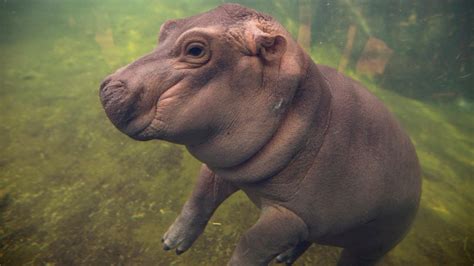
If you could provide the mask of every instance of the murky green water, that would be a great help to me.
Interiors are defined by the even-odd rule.
[[[154,1],[150,0],[120,1],[50,1],[1,0],[0,8],[0,265],[110,265],[225,265],[241,233],[257,219],[258,211],[240,192],[223,204],[214,216],[205,232],[191,250],[180,256],[162,251],[160,238],[177,215],[191,189],[199,164],[181,147],[162,142],[136,142],[117,131],[106,118],[98,98],[98,87],[101,79],[114,70],[151,50],[155,46],[159,26],[167,19],[188,16],[215,7],[220,1]],[[347,1],[316,1],[309,5],[311,24],[308,50],[316,61],[337,67],[346,45],[346,33],[350,24],[357,26],[357,33],[345,72],[363,83],[387,104],[400,120],[412,137],[422,164],[424,181],[421,207],[411,233],[382,261],[382,265],[472,265],[474,261],[474,116],[472,90],[472,26],[467,30],[468,58],[463,54],[457,58],[452,49],[426,46],[435,44],[431,40],[454,38],[460,31],[456,10],[472,14],[472,8],[468,1],[446,1],[453,17],[438,15],[443,1]],[[356,63],[370,35],[383,39],[393,51],[384,74],[368,78],[357,71]],[[240,1],[246,5],[274,15],[296,36],[301,29],[301,10],[297,7],[306,3],[293,1],[270,1],[264,2]],[[312,246],[296,265],[333,265],[340,251],[336,248]],[[431,16],[416,13],[425,4]],[[459,60],[467,60],[460,70],[452,69]],[[387,16],[381,13],[388,5],[390,11]],[[432,62],[423,61],[426,55]]]

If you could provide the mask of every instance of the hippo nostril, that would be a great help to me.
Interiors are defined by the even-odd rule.
[[[100,91],[101,91],[111,82],[112,78],[108,77],[109,78],[104,79],[101,84],[100,87]]]
[[[100,90],[99,91],[100,95],[104,96],[108,95],[117,91],[116,89],[118,89],[122,88],[122,89],[126,88],[126,84],[124,81],[120,80],[114,80],[110,78],[108,78],[102,82],[100,86]]]

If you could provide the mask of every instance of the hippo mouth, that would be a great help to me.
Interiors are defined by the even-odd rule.
[[[161,88],[148,88],[142,85],[136,88],[129,88],[126,81],[120,80],[113,80],[107,79],[103,81],[100,87],[100,97],[102,105],[108,117],[117,129],[134,139],[143,141],[154,139],[160,139],[164,133],[163,132],[164,125],[161,117],[159,117],[158,110],[161,110],[160,103],[172,100],[179,92],[179,86],[175,86],[182,80],[182,76],[177,78],[168,80],[162,84]]]
[[[137,88],[133,90],[127,89],[126,82],[119,80],[112,81],[108,79],[100,85],[100,99],[107,116],[117,129],[129,136],[138,140],[148,140],[150,138],[143,134],[149,129],[155,119],[158,99],[152,99],[155,97],[148,97],[151,95],[145,95],[146,91],[144,87]]]

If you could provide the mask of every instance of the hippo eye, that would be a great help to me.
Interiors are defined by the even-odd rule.
[[[189,45],[188,46],[186,49],[186,55],[193,57],[198,58],[202,57],[205,53],[205,51],[203,45],[199,43],[193,43]]]
[[[183,45],[183,49],[180,57],[180,62],[185,63],[180,67],[187,68],[197,68],[204,65],[209,61],[211,56],[211,52],[208,45],[206,41],[198,41],[194,40],[186,44],[188,45]]]

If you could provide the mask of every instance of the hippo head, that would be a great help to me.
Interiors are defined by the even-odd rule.
[[[306,56],[282,26],[269,16],[235,4],[225,4],[206,13],[183,19],[166,21],[161,27],[158,45],[152,52],[121,68],[104,80],[100,87],[100,98],[107,115],[114,125],[125,134],[137,140],[160,139],[185,145],[199,160],[222,167],[230,167],[240,163],[256,153],[272,136],[277,129],[286,110],[290,105],[303,72],[302,57]]]

